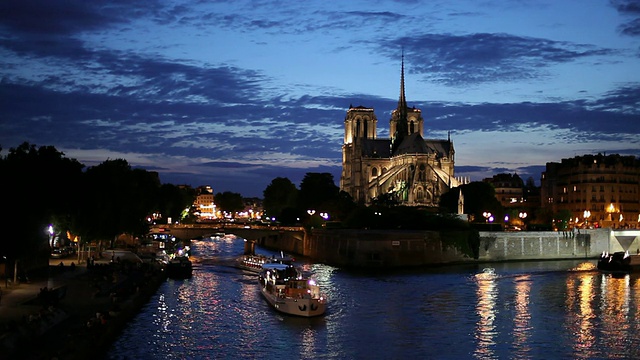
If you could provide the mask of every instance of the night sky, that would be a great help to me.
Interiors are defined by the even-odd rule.
[[[401,56],[404,51],[407,103],[422,109],[425,122],[425,139],[446,139],[449,133],[456,149],[456,175],[478,180],[503,172],[517,173],[525,180],[532,175],[537,184],[546,163],[581,155],[602,153],[640,156],[640,0],[605,0],[333,1],[97,1],[5,0],[0,3],[0,144],[3,154],[25,141],[38,146],[52,146],[89,167],[110,159],[125,159],[134,167],[158,172],[163,183],[213,186],[215,192],[229,191],[259,197],[274,177],[287,177],[298,186],[306,172],[331,172],[339,184],[345,113],[351,105],[373,107],[378,118],[378,138],[388,138],[390,113],[397,105],[400,87]]]

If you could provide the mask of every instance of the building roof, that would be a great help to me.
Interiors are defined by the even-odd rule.
[[[424,141],[426,145],[430,150],[430,152],[435,153],[439,156],[444,156],[448,155],[451,151],[453,147],[452,142],[446,139],[438,139],[440,140],[432,139],[428,139]]]
[[[410,154],[426,154],[430,153],[430,152],[422,136],[418,133],[413,133],[413,134],[406,136],[393,154],[393,155]]]

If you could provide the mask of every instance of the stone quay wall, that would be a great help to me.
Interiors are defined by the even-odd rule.
[[[596,258],[604,251],[608,251],[610,242],[610,229],[595,229],[593,230],[583,230],[574,233],[558,232],[480,232],[480,243],[478,260],[487,261],[526,260],[569,259],[578,258]]]
[[[338,266],[352,267],[389,267],[420,266],[463,261],[472,258],[471,249],[468,245],[469,231],[460,231],[443,233],[439,232],[414,231],[336,230],[314,230],[305,243],[305,255],[317,261]]]
[[[492,232],[456,231],[445,232],[429,231],[401,231],[330,229],[316,229],[302,237],[299,232],[289,234],[285,232],[275,235],[260,238],[256,241],[261,246],[307,257],[314,261],[340,267],[404,267],[500,261],[544,260],[561,259],[593,259],[610,248],[611,231],[607,229],[585,230],[575,234],[559,232]]]
[[[630,249],[634,252],[640,252],[640,230],[584,229],[571,233],[549,231],[545,232],[491,232],[459,231],[440,232],[434,231],[361,230],[349,229],[315,229],[309,232],[301,228],[240,228],[214,229],[210,226],[171,227],[172,234],[188,237],[222,230],[256,242],[258,246],[310,258],[314,261],[342,267],[387,267],[420,266],[479,262],[597,258],[604,251],[612,252]]]

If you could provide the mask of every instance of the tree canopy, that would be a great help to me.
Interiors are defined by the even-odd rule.
[[[47,239],[46,228],[54,218],[60,222],[69,223],[75,210],[74,205],[77,199],[76,189],[84,166],[75,160],[66,158],[63,153],[50,146],[39,147],[24,143],[16,148],[11,148],[6,156],[0,157],[0,192],[2,201],[0,205],[0,219],[5,224],[10,224],[0,236],[0,255],[12,259],[23,257],[30,251],[47,247]]]
[[[244,209],[245,207],[241,194],[228,191],[216,193],[214,197],[216,206],[222,211],[233,214],[240,211]]]
[[[305,207],[309,209],[314,209],[320,211],[329,211],[332,203],[337,199],[340,191],[339,187],[335,185],[333,175],[329,173],[318,173],[310,172],[305,175],[300,185],[299,200],[299,207],[301,208]]]
[[[0,157],[0,195],[3,200],[0,204],[0,218],[9,230],[0,235],[0,255],[12,261],[33,255],[35,251],[49,251],[49,235],[46,231],[50,224],[56,233],[64,236],[68,232],[80,236],[81,241],[102,240],[113,240],[118,234],[126,233],[138,236],[148,233],[147,215],[163,210],[170,214],[177,214],[193,202],[192,194],[186,193],[172,185],[161,186],[157,173],[133,168],[124,159],[108,160],[83,172],[85,166],[74,159],[67,158],[52,146],[38,147],[25,142],[16,148],[9,149],[8,154]]]
[[[503,211],[502,206],[495,196],[495,190],[491,184],[483,182],[472,182],[451,189],[446,193],[441,196],[440,204],[441,210],[451,213],[456,213],[458,204],[459,195],[461,189],[464,199],[464,213],[473,215],[477,219],[484,221],[482,214],[485,212],[490,212],[494,214],[501,214]]]
[[[297,213],[299,212],[296,208],[299,190],[296,187],[288,178],[278,177],[273,179],[263,192],[263,209],[268,217],[274,217],[282,221],[287,223],[291,221],[289,213],[295,218]]]

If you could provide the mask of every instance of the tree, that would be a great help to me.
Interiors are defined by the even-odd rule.
[[[6,157],[0,157],[0,218],[4,224],[10,224],[15,231],[8,231],[0,235],[0,256],[5,256],[10,261],[33,257],[40,251],[49,255],[48,237],[45,230],[51,223],[59,233],[64,233],[70,222],[78,200],[76,192],[84,165],[73,159],[66,158],[63,153],[51,146],[37,147],[26,142],[15,148],[10,148]]]
[[[278,177],[273,179],[263,192],[263,206],[266,214],[271,217],[275,217],[281,221],[283,221],[283,215],[286,215],[288,223],[291,216],[294,220],[299,209],[296,208],[297,199],[299,191],[293,183],[288,178]]]
[[[78,213],[78,232],[84,240],[113,240],[118,235],[125,233],[137,236],[145,235],[148,231],[147,215],[153,212],[157,207],[160,182],[156,174],[139,169],[132,169],[124,158],[106,161],[97,166],[87,169],[81,191],[83,200]]]
[[[471,182],[471,183],[452,188],[446,193],[441,196],[440,206],[443,211],[453,213],[457,213],[458,200],[459,194],[461,189],[464,199],[464,213],[473,215],[476,221],[484,221],[483,212],[490,212],[495,215],[499,215],[503,213],[503,209],[500,203],[495,196],[495,190],[491,184],[483,182]]]
[[[222,211],[229,213],[233,216],[235,216],[235,213],[244,209],[244,203],[241,194],[226,191],[221,193],[217,193],[214,197],[214,201],[217,207]]]
[[[299,207],[302,209],[314,209],[320,211],[328,211],[332,209],[326,209],[333,201],[337,200],[340,190],[338,186],[336,186],[332,174],[328,173],[314,173],[310,172],[305,175],[300,185],[299,200]]]
[[[171,184],[162,184],[159,189],[158,204],[158,212],[161,213],[165,221],[169,218],[183,220],[184,216],[188,214],[184,210],[190,207],[193,203],[196,196],[194,188],[184,188]]]
[[[566,209],[564,209],[559,211],[553,216],[557,229],[563,231],[567,229],[570,221],[572,217],[572,212]]]

